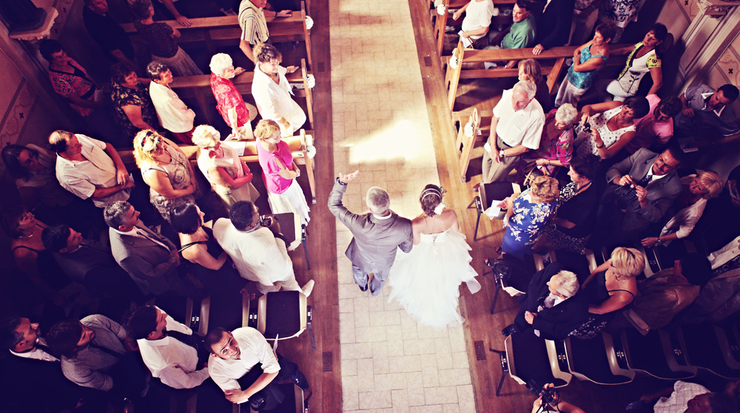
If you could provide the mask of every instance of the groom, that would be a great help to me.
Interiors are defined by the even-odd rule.
[[[354,214],[346,209],[341,202],[348,183],[358,176],[359,170],[347,175],[339,174],[329,197],[328,206],[333,215],[349,228],[354,237],[350,243],[345,253],[353,265],[353,274],[355,282],[362,291],[367,291],[368,285],[373,296],[379,295],[386,281],[390,269],[395,259],[397,247],[406,253],[411,251],[413,244],[413,237],[411,221],[398,215],[390,210],[390,199],[388,193],[379,187],[371,187],[368,191],[366,197],[366,204],[371,212],[363,215]]]

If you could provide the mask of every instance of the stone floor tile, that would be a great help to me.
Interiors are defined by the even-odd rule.
[[[342,388],[343,410],[346,411],[351,410],[355,410],[359,408],[359,395],[356,376],[343,376],[342,379]]]
[[[406,388],[401,390],[391,390],[392,401],[392,405],[393,413],[409,413],[409,401],[408,394]]]
[[[472,385],[468,384],[470,385],[457,386],[458,400],[460,408],[460,413],[476,413],[475,405],[474,394]]]
[[[340,343],[356,343],[355,326],[355,317],[353,313],[340,313],[339,316],[340,339]]]
[[[357,359],[345,359],[341,361],[341,376],[356,376],[358,371],[357,370]]]
[[[409,412],[412,413],[444,413],[443,410],[443,406],[441,405],[429,405],[425,406],[411,406]]]
[[[354,311],[354,307],[353,300],[351,299],[339,299],[339,313],[353,313]]]
[[[373,361],[372,357],[367,359],[358,359],[357,362],[357,378],[358,388],[363,391],[376,391],[374,384],[375,383],[373,369]]]
[[[359,409],[366,409],[392,408],[391,391],[377,391],[365,392],[361,391],[359,394]]]
[[[457,388],[454,386],[450,386],[446,387],[425,387],[425,403],[428,405],[432,405],[450,403],[457,403],[458,401]]]

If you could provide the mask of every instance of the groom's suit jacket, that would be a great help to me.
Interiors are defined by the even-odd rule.
[[[142,237],[122,234],[111,228],[109,230],[110,242],[113,255],[116,261],[130,276],[144,294],[150,294],[159,295],[167,291],[171,286],[167,278],[173,274],[178,264],[176,259],[170,252],[176,250],[175,246],[169,239],[145,228],[141,222],[135,228],[145,232],[169,247],[168,249],[157,243]]]

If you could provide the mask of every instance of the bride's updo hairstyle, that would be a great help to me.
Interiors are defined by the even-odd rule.
[[[422,192],[420,197],[420,201],[423,211],[427,216],[431,217],[435,215],[439,215],[445,207],[442,202],[443,194],[444,193],[442,188],[436,185],[428,184]]]

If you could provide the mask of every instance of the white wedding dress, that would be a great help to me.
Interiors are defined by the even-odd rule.
[[[465,240],[465,236],[457,231],[449,229],[440,233],[432,234],[421,234],[420,243],[414,246],[410,253],[406,254],[399,252],[395,263],[390,272],[388,283],[391,288],[390,301],[395,299],[404,307],[409,315],[421,324],[438,328],[444,328],[449,325],[460,325],[465,320],[460,316],[458,308],[459,287],[462,282],[467,282],[473,294],[480,289],[480,285],[474,278],[478,275],[470,265],[472,259],[469,253],[471,249]]]

